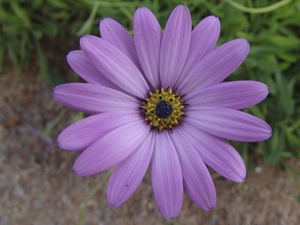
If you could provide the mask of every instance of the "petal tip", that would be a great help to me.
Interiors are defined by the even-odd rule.
[[[242,39],[244,47],[243,45],[243,47],[247,49],[248,49],[248,52],[250,48],[250,44],[246,39]]]
[[[71,64],[71,62],[74,58],[73,59],[73,54],[71,52],[73,51],[69,52],[66,56],[66,59],[69,65]]]
[[[114,20],[108,17],[103,17],[105,18],[101,19],[100,24],[103,23]]]
[[[169,220],[174,220],[179,216],[180,212],[172,214],[169,214],[161,212],[164,217]]]
[[[141,6],[139,7],[138,7],[136,11],[139,11],[144,10],[149,11],[149,9],[147,7]]]
[[[80,45],[83,49],[83,46],[86,46],[88,44],[92,44],[92,40],[95,39],[93,40],[97,39],[101,39],[97,37],[92,35],[83,35],[80,39]]]
[[[108,201],[109,205],[115,208],[121,206],[119,205],[123,205],[119,203],[115,200],[113,199],[110,199],[108,196]]]
[[[174,8],[171,14],[176,13],[181,13],[179,12],[183,13],[186,13],[190,15],[190,12],[187,6],[183,4],[180,4]],[[170,15],[169,19],[171,17]]]
[[[82,165],[78,165],[77,161],[76,160],[73,166],[73,171],[76,175],[81,176],[86,176],[91,175],[94,173],[89,173],[82,168]]]
[[[142,6],[141,6],[137,8],[134,14],[134,17],[140,16],[142,14],[152,13],[151,10],[146,7]]]
[[[203,19],[211,21],[212,23],[216,23],[220,24],[220,20],[219,17],[218,17],[214,15],[209,15],[211,16],[207,16],[207,17]]]
[[[117,23],[116,21],[110,18],[106,17],[104,18],[100,21],[99,26],[100,34],[102,29],[102,31],[105,29],[109,29],[109,24],[111,23],[115,23],[113,22]]]
[[[182,4],[180,4],[176,7],[175,6],[175,10],[177,8],[186,9],[188,10],[188,7],[185,5],[181,3]]]
[[[57,146],[58,146],[63,149],[61,141],[59,140],[59,136],[56,141]]]
[[[236,176],[234,178],[230,179],[232,181],[237,183],[241,183],[244,182],[244,181],[246,177],[246,168],[244,168],[244,169],[239,172],[241,173],[236,174]]]

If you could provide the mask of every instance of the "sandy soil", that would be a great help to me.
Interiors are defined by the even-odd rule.
[[[105,174],[100,174],[89,177],[79,177],[73,174],[71,166],[79,153],[63,151],[56,146],[55,140],[60,131],[70,124],[76,113],[71,111],[67,112],[60,122],[51,133],[50,137],[44,137],[42,132],[57,116],[63,107],[56,103],[52,97],[52,88],[47,83],[40,81],[36,70],[25,71],[18,77],[14,75],[12,67],[8,64],[0,75],[1,82],[0,109],[0,190],[1,195],[0,212],[0,225],[38,225],[42,224],[64,225],[75,224],[84,201],[92,190]],[[254,165],[255,169],[249,173],[244,183],[240,184],[232,183],[220,177],[215,178],[218,200],[216,208],[208,212],[201,210],[196,206],[185,196],[182,212],[176,221],[166,221],[158,211],[153,196],[148,173],[136,192],[125,204],[118,208],[113,208],[108,205],[106,198],[106,183],[89,203],[82,224],[93,225],[130,224],[173,224],[194,225],[199,224],[222,225],[295,225],[300,224],[300,204],[297,200],[300,190],[285,171],[278,166],[259,165]],[[289,162],[300,170],[300,162]]]

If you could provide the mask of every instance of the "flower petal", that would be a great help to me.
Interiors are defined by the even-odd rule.
[[[151,11],[144,7],[142,7],[137,9],[134,15],[133,25],[134,27],[134,38],[138,56],[142,67],[145,74],[154,89],[160,86],[159,73],[158,64],[159,66],[159,53],[162,33],[161,28],[157,20]]]
[[[213,135],[230,140],[236,141],[247,142],[256,142],[268,139],[271,135],[271,129],[269,125],[262,120],[249,114],[239,111],[231,109],[226,108],[212,107],[199,107],[191,106],[190,109],[186,110],[187,117],[186,115],[185,121],[201,130]]]
[[[155,145],[153,155],[151,166],[152,185],[154,194],[158,207],[165,218],[172,219],[176,218],[179,214],[182,206],[183,198],[183,185],[181,168],[177,153],[175,148],[167,132],[162,132],[156,135]]]
[[[86,150],[82,152],[75,162],[73,168],[76,174],[83,176],[86,176],[98,173],[110,168],[116,165],[133,153],[144,140],[149,131],[150,127],[145,125],[144,121],[140,120],[133,123],[126,124],[115,129],[106,134],[87,148]]]
[[[75,50],[70,52],[67,56],[67,60],[72,69],[83,79],[89,83],[94,84],[100,84],[107,87],[115,88],[116,86],[112,83],[104,76],[97,69],[91,62],[84,53],[83,51],[79,50]]]
[[[160,54],[160,75],[162,87],[165,89],[172,87],[181,72],[186,60],[188,53],[190,44],[191,34],[191,27],[192,29],[191,20],[191,16],[189,11],[186,6],[182,5],[178,5],[172,12],[169,18],[164,31],[162,38]]]
[[[89,35],[85,35],[87,36],[82,37],[80,41],[81,46],[84,52],[88,57],[96,68],[108,79],[113,83],[125,91],[134,95],[141,98],[145,98],[145,94],[149,91],[149,89],[142,75],[130,59],[114,46],[99,38]]]
[[[215,207],[216,201],[216,192],[212,178],[205,165],[195,148],[187,139],[182,133],[182,131],[186,132],[185,129],[177,129],[173,131],[172,135],[170,135],[172,139],[178,154],[182,169],[183,178],[184,184],[184,188],[187,193],[190,197],[197,205],[205,210],[209,210]]]
[[[185,79],[180,85],[179,83],[178,91],[183,95],[193,91],[195,89],[203,88],[208,86],[222,82],[226,78],[238,68],[245,59],[248,53],[250,48],[249,44],[246,40],[242,39],[237,39],[228,42],[215,49],[203,58],[195,68],[188,74],[187,74]]]
[[[186,123],[183,129],[185,130],[184,134],[187,138],[193,145],[205,163],[214,170],[226,178],[235,182],[242,182],[246,176],[246,168],[242,158],[236,150],[228,143],[224,140],[215,136],[211,135],[196,128]]]
[[[228,108],[237,109],[243,109],[254,105],[260,102],[267,97],[268,93],[269,93],[268,88],[265,84],[255,81],[234,81],[232,82],[225,82],[210,86],[206,88],[202,89],[196,89],[193,93],[188,93],[185,97],[185,101],[190,105],[205,107],[208,106],[212,106]]]
[[[88,84],[82,83],[70,83],[66,84],[63,84],[56,87],[53,94],[56,100],[60,103],[72,109],[76,110],[81,111],[88,114],[94,114],[102,112],[108,112],[129,110],[132,111],[139,108],[139,101],[132,97],[117,90],[105,87],[99,87],[99,85]]]
[[[62,148],[68,150],[80,150],[85,149],[101,137],[107,133],[121,126],[135,122],[138,120],[141,120],[137,112],[110,112],[106,113],[102,113],[97,115],[90,116],[75,123],[71,125],[61,132],[57,139],[58,145]]]
[[[136,66],[139,69],[140,65],[136,51],[134,40],[132,37],[122,25],[116,21],[110,18],[104,18],[100,23],[99,27],[101,35],[101,38],[114,46],[124,53]]]
[[[218,17],[212,16],[208,16],[198,23],[196,27],[192,31],[191,41],[188,56],[183,69],[179,78],[175,84],[180,84],[191,71],[207,54],[213,50],[217,42],[219,36],[220,30],[220,22]],[[179,85],[174,85],[177,86]]]
[[[115,207],[119,206],[125,202],[135,191],[142,180],[146,172],[149,165],[153,150],[154,146],[154,137],[150,131],[148,135],[144,140],[135,152],[134,152],[127,158],[116,166],[110,178],[108,185],[107,197],[108,197],[109,204]]]

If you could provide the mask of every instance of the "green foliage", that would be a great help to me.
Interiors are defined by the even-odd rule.
[[[29,66],[33,61],[33,59],[38,58],[40,73],[43,78],[48,78],[49,72],[47,59],[41,45],[41,40],[46,37],[51,38],[61,37],[62,43],[67,42],[70,35],[81,35],[85,33],[90,33],[92,26],[96,28],[101,16],[108,14],[116,17],[122,19],[120,11],[120,7],[122,7],[122,11],[126,11],[128,7],[132,9],[132,13],[136,6],[132,3],[118,1],[103,1],[81,0],[77,1],[69,0],[64,1],[58,0],[34,0],[30,1],[24,0],[0,0],[0,66],[6,51],[11,61],[15,64],[18,73],[23,68]],[[97,18],[93,18],[97,15]]]
[[[123,24],[132,33],[132,20],[134,12],[138,6],[146,6],[154,12],[163,28],[170,13],[177,4],[186,4],[191,12],[194,26],[204,17],[213,14],[220,18],[222,27],[218,44],[222,44],[234,38],[245,38],[251,43],[251,50],[243,65],[228,79],[232,80],[251,79],[266,83],[269,87],[270,93],[267,99],[258,105],[245,110],[267,121],[273,129],[273,136],[270,140],[256,144],[248,144],[234,143],[235,147],[240,150],[245,160],[253,153],[261,155],[266,163],[275,163],[284,158],[294,157],[299,158],[300,140],[300,26],[300,0],[283,0],[279,2],[275,0],[227,0],[223,1],[197,0],[129,0],[125,1],[115,0],[102,1],[98,0],[62,0],[1,0],[0,5],[0,65],[4,56],[8,55],[19,70],[29,65],[37,58],[41,69],[41,76],[45,77],[50,76],[53,69],[48,68],[47,57],[40,42],[44,37],[53,38],[59,37],[62,44],[70,42],[70,37],[74,37],[71,41],[77,42],[77,37],[87,33],[99,35],[98,24],[103,17],[111,17]]]
[[[249,112],[267,121],[273,129],[273,137],[267,141],[255,145],[251,145],[255,152],[261,154],[267,163],[277,163],[281,158],[300,157],[299,151],[300,143],[299,92],[300,70],[299,66],[300,58],[300,47],[299,30],[300,26],[299,1],[293,1],[289,4],[284,6],[277,10],[264,14],[245,14],[240,11],[241,19],[247,25],[236,32],[236,37],[246,38],[251,43],[251,50],[249,55],[241,68],[240,67],[230,79],[250,79],[262,81],[269,86],[270,93],[267,99],[259,105],[246,110]],[[260,5],[264,2],[265,5],[270,4],[270,1],[259,1]],[[226,32],[222,37],[226,36]],[[223,26],[227,24],[222,23]]]

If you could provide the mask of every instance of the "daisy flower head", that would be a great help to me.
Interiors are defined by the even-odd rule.
[[[113,19],[105,18],[100,23],[101,38],[89,35],[84,36],[79,40],[82,50],[72,51],[67,56],[68,62],[74,71],[88,83],[63,84],[54,89],[54,96],[57,101],[68,107],[91,115],[67,127],[58,137],[58,143],[61,148],[68,150],[84,150],[77,159],[73,168],[76,174],[83,176],[95,174],[113,167],[113,172],[109,180],[107,194],[109,205],[118,206],[124,203],[134,192],[142,180],[149,166],[155,200],[160,211],[167,219],[177,218],[181,210],[184,190],[195,203],[205,210],[212,209],[216,203],[216,191],[207,166],[211,168],[226,178],[236,182],[242,182],[246,175],[245,165],[239,154],[226,140],[246,142],[256,142],[268,139],[271,135],[271,127],[262,120],[239,110],[258,104],[268,95],[268,88],[265,84],[255,81],[243,81],[221,82],[237,69],[245,59],[249,51],[249,43],[243,39],[235,39],[215,48],[220,30],[219,18],[212,16],[206,17],[192,29],[190,12],[185,5],[178,5],[172,12],[163,31],[153,13],[145,7],[138,8],[134,15],[133,24],[134,38],[129,34],[126,29]]]

